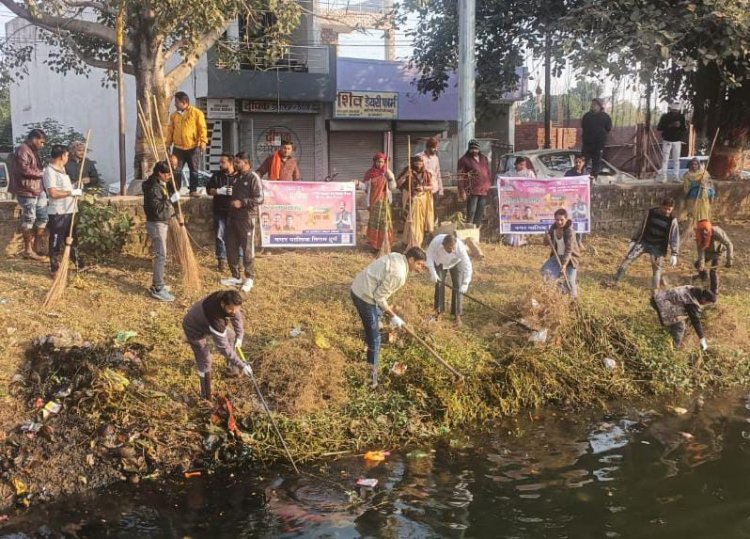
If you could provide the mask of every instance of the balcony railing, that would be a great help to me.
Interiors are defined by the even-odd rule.
[[[330,70],[329,61],[329,46],[307,46],[287,45],[280,47],[280,53],[269,55],[265,50],[235,42],[224,41],[220,45],[218,67],[225,69],[235,69],[259,71],[276,71],[323,74],[328,74]]]
[[[384,14],[393,9],[393,0],[320,0],[319,9],[325,14],[337,13],[366,14]]]

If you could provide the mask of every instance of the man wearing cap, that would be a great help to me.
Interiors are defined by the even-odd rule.
[[[102,187],[99,175],[94,162],[87,158],[84,158],[85,144],[79,141],[74,141],[69,146],[69,153],[70,157],[65,167],[65,172],[70,178],[72,182],[78,182],[79,176],[83,168],[81,180],[82,187],[84,191],[97,188]]]
[[[439,160],[438,155],[438,151],[439,141],[434,137],[429,137],[425,144],[425,150],[417,155],[422,157],[425,169],[429,172],[432,178],[432,203],[434,216],[437,218],[437,204],[439,199],[444,193]]]
[[[469,141],[467,152],[459,159],[457,170],[459,178],[458,183],[459,200],[467,200],[467,210],[466,221],[479,227],[483,218],[487,195],[491,184],[489,162],[486,156],[481,153],[479,143],[475,138]]]
[[[591,164],[591,175],[595,178],[597,177],[601,167],[601,159],[608,135],[612,128],[612,122],[610,117],[604,110],[603,102],[597,98],[593,98],[591,104],[590,110],[583,115],[581,122],[582,132],[582,147],[581,152]]]
[[[661,116],[656,129],[662,133],[662,164],[660,172],[660,177],[665,183],[668,179],[668,168],[670,157],[671,156],[673,160],[673,174],[675,179],[679,182],[680,170],[679,164],[681,153],[681,149],[682,139],[686,136],[687,128],[685,118],[681,111],[679,103],[671,103],[667,113]]]

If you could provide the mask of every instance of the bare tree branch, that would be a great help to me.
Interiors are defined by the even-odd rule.
[[[98,2],[91,0],[63,0],[63,4],[72,9],[83,9],[88,8],[100,11],[112,15],[116,15],[116,12],[102,2]]]
[[[79,59],[92,67],[110,71],[114,71],[118,68],[116,62],[103,60],[94,57],[84,52],[80,49],[71,35],[66,33],[67,34],[56,34],[59,38],[63,40],[70,49]],[[124,62],[123,69],[124,73],[132,75],[135,75],[135,68],[131,65]]]
[[[210,48],[216,43],[226,30],[226,26],[215,30],[205,35],[191,52],[191,55],[176,66],[167,73],[165,78],[175,87],[179,86],[192,71],[199,60],[206,52]]]
[[[116,30],[101,24],[80,19],[75,19],[50,15],[42,12],[35,13],[12,0],[0,0],[0,4],[6,7],[17,16],[34,24],[53,32],[57,32],[63,30],[80,34],[99,39],[116,46]],[[132,43],[126,35],[124,45],[125,50],[132,51]]]

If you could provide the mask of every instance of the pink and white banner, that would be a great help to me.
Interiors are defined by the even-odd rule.
[[[573,220],[575,231],[579,233],[589,233],[591,229],[590,202],[590,180],[588,176],[541,179],[498,177],[499,214],[500,232],[504,234],[514,233],[531,234],[542,234],[547,232],[554,219],[554,212],[560,208],[567,209],[568,217]]]
[[[323,247],[356,246],[355,199],[355,182],[297,182],[263,181],[264,203],[260,208],[260,228],[263,247]]]

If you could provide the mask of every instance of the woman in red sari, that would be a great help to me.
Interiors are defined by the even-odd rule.
[[[380,249],[387,234],[390,242],[393,243],[393,230],[390,204],[392,191],[396,189],[394,174],[387,168],[387,159],[384,153],[378,152],[373,158],[373,166],[365,173],[364,181],[368,195],[369,219],[366,234],[366,243],[376,251]]]

